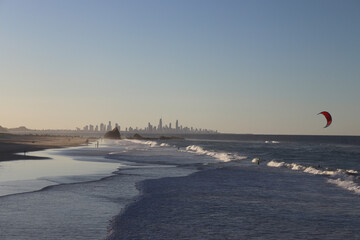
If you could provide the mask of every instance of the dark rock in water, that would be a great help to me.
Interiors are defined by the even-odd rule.
[[[112,131],[109,131],[105,133],[104,138],[113,139],[121,139],[120,133],[118,129],[118,128],[115,127]]]
[[[172,136],[168,136],[152,137],[144,137],[137,133],[135,133],[132,137],[128,137],[128,139],[146,140],[184,140],[184,138]]]
[[[185,139],[181,137],[171,136],[161,136],[160,135],[159,140],[183,140]]]
[[[137,134],[133,134],[135,135],[131,138],[134,139],[144,139],[144,137],[143,137],[139,134],[135,133]]]

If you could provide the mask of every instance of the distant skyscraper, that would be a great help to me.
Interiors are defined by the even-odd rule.
[[[112,130],[111,121],[109,121],[109,123],[107,127],[107,131],[111,131]]]
[[[158,131],[162,131],[162,118],[160,118],[158,127]]]
[[[175,125],[177,131],[178,130],[179,130],[178,120],[176,120],[176,127]]]

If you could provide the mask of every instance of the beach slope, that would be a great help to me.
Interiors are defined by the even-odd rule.
[[[0,161],[4,161],[26,159],[39,159],[39,157],[29,155],[28,152],[37,151],[46,149],[51,148],[55,148],[77,146],[88,142],[92,140],[87,138],[80,137],[64,136],[51,136],[29,135],[16,135],[12,134],[0,133]]]

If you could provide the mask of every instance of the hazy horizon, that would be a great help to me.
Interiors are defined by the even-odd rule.
[[[117,122],[122,127],[145,127],[148,123],[157,124],[160,117],[166,122],[174,122],[178,119],[183,125],[214,130],[225,133],[265,134],[338,135],[360,135],[358,120],[360,116],[360,67],[360,2],[354,0],[342,1],[326,0],[310,1],[257,0],[253,1],[214,1],[210,0],[180,1],[112,1],[80,0],[76,1],[14,0],[1,0],[0,5],[0,49],[1,109],[0,126],[11,128],[22,126],[32,129],[74,129],[89,124],[97,124],[108,121]],[[325,117],[316,114],[322,111],[329,111],[333,117],[332,126],[325,128]]]

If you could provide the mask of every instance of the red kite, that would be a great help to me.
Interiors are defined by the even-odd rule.
[[[332,118],[329,112],[324,111],[319,113],[318,112],[318,116],[320,114],[324,115],[327,121],[327,125],[323,128],[327,128],[332,122]]]

